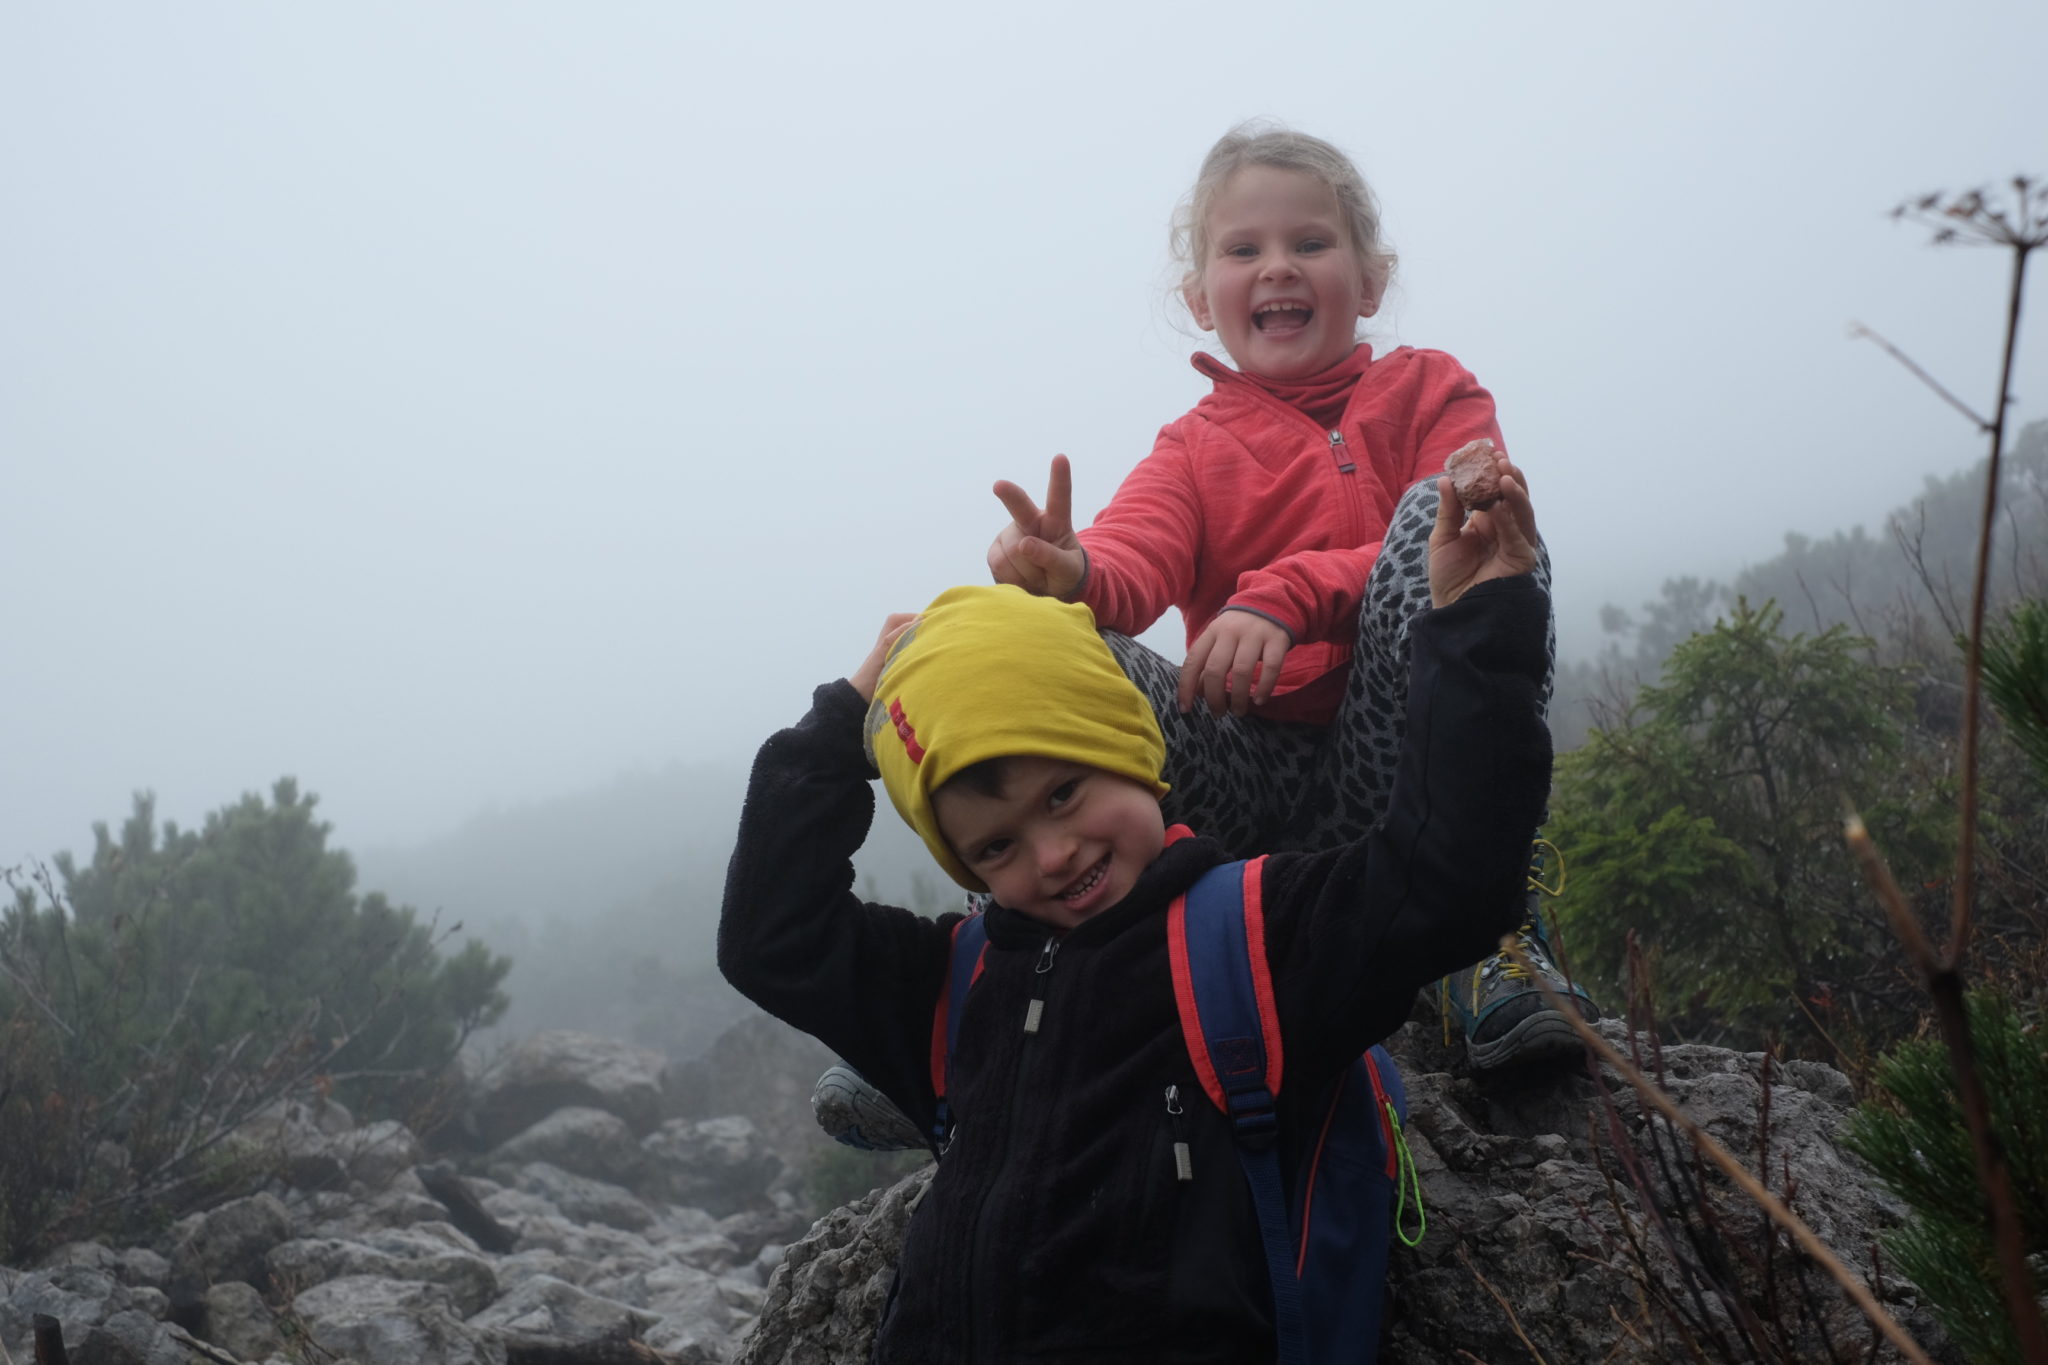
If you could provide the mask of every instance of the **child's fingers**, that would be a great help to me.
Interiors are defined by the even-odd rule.
[[[1438,477],[1437,488],[1439,499],[1435,523],[1428,544],[1433,548],[1455,541],[1464,522],[1464,514],[1462,504],[1456,495],[1454,481],[1447,475]]]
[[[1017,525],[1029,529],[1036,529],[1042,514],[1040,510],[1029,494],[1021,486],[1006,480],[999,480],[993,486],[993,491]]]
[[[1263,705],[1272,695],[1280,675],[1282,663],[1291,643],[1283,638],[1269,640],[1261,652],[1258,680],[1252,696],[1253,705]]]
[[[1057,525],[1051,530],[1055,535],[1071,528],[1071,467],[1066,455],[1057,455],[1052,458],[1044,515]]]
[[[1229,703],[1231,714],[1242,717],[1249,710],[1256,684],[1271,673],[1272,669],[1261,671],[1264,640],[1258,636],[1248,636],[1241,639],[1233,659],[1229,675]]]
[[[1084,562],[1080,551],[1060,546],[1039,537],[1025,537],[1018,545],[1019,554],[1038,572],[1034,591],[1063,597],[1079,585]]]
[[[1214,637],[1206,631],[1193,645],[1182,667],[1176,696],[1177,708],[1182,715],[1190,711],[1207,657],[1214,647]]]
[[[1005,529],[992,544],[988,553],[988,563],[995,582],[1031,589],[1034,569],[1022,556],[1019,548],[1022,538],[1013,525]]]
[[[1501,488],[1503,506],[1499,509],[1507,514],[1496,518],[1496,530],[1503,552],[1519,560],[1526,560],[1532,567],[1536,559],[1536,546],[1539,540],[1531,501],[1525,487],[1515,479],[1510,477],[1502,479]]]

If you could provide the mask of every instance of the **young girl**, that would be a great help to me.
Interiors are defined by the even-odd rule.
[[[1056,457],[1044,508],[1012,482],[995,487],[1011,517],[987,555],[996,580],[1090,606],[1120,664],[1156,708],[1169,745],[1167,816],[1217,838],[1241,855],[1284,848],[1325,848],[1354,840],[1383,819],[1404,724],[1409,622],[1428,605],[1427,543],[1446,457],[1476,439],[1502,443],[1491,395],[1449,354],[1401,347],[1380,356],[1354,336],[1358,321],[1378,312],[1394,265],[1373,196],[1349,158],[1326,141],[1285,129],[1236,128],[1213,146],[1172,228],[1185,302],[1199,327],[1215,332],[1237,369],[1198,353],[1193,362],[1215,389],[1169,426],[1089,528],[1071,526],[1069,466]],[[1454,992],[1475,1062],[1488,1067],[1535,1053],[1577,1048],[1570,1029],[1503,955],[1461,976]],[[1179,668],[1128,638],[1150,627],[1171,605],[1185,614],[1189,650]],[[1539,963],[1548,963],[1534,911],[1524,934]],[[1536,575],[1549,587],[1547,554]]]

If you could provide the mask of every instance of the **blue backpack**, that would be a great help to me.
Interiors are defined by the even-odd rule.
[[[1284,1078],[1284,1059],[1265,948],[1262,896],[1264,858],[1213,867],[1170,907],[1167,930],[1175,997],[1191,1062],[1210,1101],[1233,1125],[1236,1148],[1255,1203],[1271,1281],[1281,1365],[1371,1364],[1377,1352],[1391,1235],[1416,1246],[1424,1229],[1419,1188],[1400,1127],[1406,1118],[1405,1091],[1392,1058],[1376,1044],[1338,1076],[1316,1131],[1282,1135],[1275,1104]],[[935,1013],[930,1067],[939,1107],[933,1137],[942,1145],[951,1131],[946,1085],[966,997],[980,972],[987,941],[985,924],[977,913],[955,925],[948,978]],[[1397,1227],[1397,1194],[1404,1209],[1411,1189],[1415,1195],[1415,1233]]]

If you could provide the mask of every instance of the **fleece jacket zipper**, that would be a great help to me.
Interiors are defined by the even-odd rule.
[[[1030,1037],[1039,1034],[1043,1024],[1049,976],[1059,951],[1059,938],[1048,937],[1034,966],[1030,996],[1021,1026],[1026,1036],[1011,1083],[998,1170],[1007,1169],[1014,1140],[1027,1115],[1025,1101],[1028,1088],[1026,1083],[1040,1049],[1031,1046]],[[982,1358],[977,1342],[980,1306],[975,1300],[974,1289],[982,1283],[980,1267],[992,1263],[993,1252],[989,1244],[991,1229],[987,1211],[988,1200],[1001,1181],[991,1181],[981,1189],[976,1205],[972,1244],[972,1259],[966,1279],[968,1298],[966,1317],[968,1361]]]

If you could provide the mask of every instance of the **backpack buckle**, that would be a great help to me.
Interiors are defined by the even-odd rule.
[[[1253,1086],[1229,1092],[1230,1117],[1236,1139],[1242,1146],[1261,1151],[1271,1149],[1277,1141],[1278,1123],[1274,1097],[1264,1086]]]

